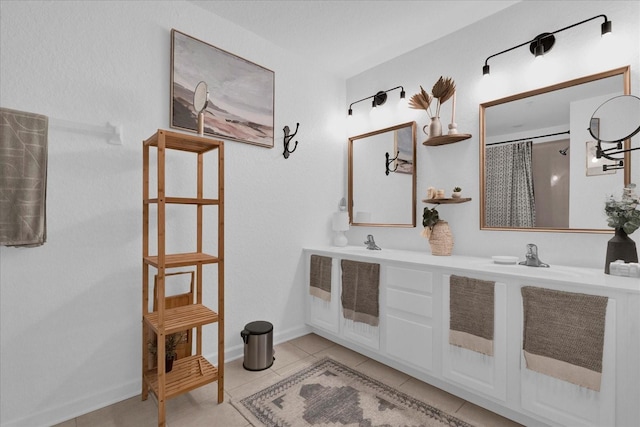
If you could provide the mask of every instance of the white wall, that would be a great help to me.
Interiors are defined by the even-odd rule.
[[[1,389],[0,423],[3,427],[50,425],[140,393],[141,361],[141,142],[159,128],[169,128],[170,29],[174,28],[275,71],[275,148],[269,149],[231,141],[225,145],[226,169],[226,320],[227,356],[241,355],[240,331],[248,321],[263,319],[273,322],[277,341],[304,333],[302,246],[331,243],[330,217],[345,193],[345,83],[300,60],[251,33],[182,1],[20,2],[0,1],[0,106],[98,126],[110,122],[123,126],[124,146],[109,145],[99,136],[50,130],[47,204],[48,242],[35,249],[0,248]],[[287,160],[282,157],[283,127],[300,123],[298,150]],[[205,355],[215,358],[215,339],[205,341]],[[183,244],[194,244],[187,234]]]
[[[403,84],[408,97],[418,92],[421,84],[428,92],[441,75],[455,79],[457,90],[456,120],[459,132],[473,134],[471,139],[445,146],[426,147],[421,144],[426,137],[418,130],[418,200],[425,199],[427,186],[450,190],[455,186],[463,187],[463,196],[474,198],[469,204],[443,205],[438,208],[441,217],[449,222],[455,241],[453,253],[478,256],[507,255],[524,256],[526,243],[538,244],[540,258],[546,263],[580,266],[603,267],[609,234],[482,231],[479,227],[479,104],[495,99],[622,66],[631,65],[632,94],[639,95],[640,43],[640,2],[567,1],[550,3],[545,1],[525,1],[514,5],[486,19],[347,80],[347,102],[360,99],[382,90]],[[605,14],[613,23],[613,32],[610,38],[601,39],[598,19],[557,34],[554,49],[537,65],[526,46],[490,60],[491,76],[483,80],[482,69],[486,57],[531,39],[540,33],[553,31],[600,14]],[[354,106],[354,121],[348,123],[348,134],[353,135],[413,120],[417,121],[418,129],[429,123],[427,115],[423,110],[401,109],[389,102],[378,108],[376,119],[372,119],[364,102]],[[420,236],[420,228],[406,229],[352,227],[347,236],[350,242],[356,245],[371,233],[381,248],[399,248],[429,251],[428,241]],[[640,183],[640,156],[634,154],[632,165],[632,182]],[[451,118],[451,100],[443,105],[443,129]],[[418,203],[417,214],[420,219],[425,205]],[[620,187],[610,191],[618,196],[623,191]],[[640,231],[630,236],[640,242]],[[633,145],[638,147],[640,139],[636,136]],[[398,95],[391,91],[389,100]]]
[[[51,131],[49,140],[48,243],[37,249],[0,248],[0,423],[3,427],[48,425],[140,393],[141,141],[159,128],[169,128],[169,100],[170,28],[176,29],[276,71],[276,146],[272,150],[235,142],[226,144],[226,335],[230,356],[241,354],[239,332],[247,321],[263,319],[273,322],[277,340],[293,336],[304,329],[301,246],[331,243],[330,219],[341,197],[346,196],[346,137],[416,119],[420,128],[428,123],[424,112],[398,109],[391,96],[373,122],[364,103],[354,106],[354,122],[346,128],[346,109],[351,101],[402,84],[410,97],[422,84],[428,90],[440,75],[452,76],[458,85],[457,120],[459,131],[474,134],[470,140],[443,147],[425,147],[418,141],[418,198],[423,199],[428,185],[449,190],[460,185],[472,203],[440,207],[441,216],[450,222],[456,241],[454,253],[472,255],[523,254],[525,242],[537,242],[543,262],[573,265],[602,265],[609,235],[493,232],[478,230],[478,105],[484,101],[631,63],[633,83],[638,83],[640,5],[636,2],[554,2],[551,14],[548,2],[522,2],[490,18],[352,78],[346,85],[241,28],[182,1],[146,2],[24,2],[0,1],[0,105],[87,124],[120,123],[124,128],[124,147],[108,145],[98,136]],[[482,81],[481,66],[489,55],[537,35],[604,12],[613,20],[615,47],[604,52],[593,47],[599,38],[597,21],[563,32],[546,62],[548,73],[531,73],[531,55],[523,48],[492,60],[491,80]],[[372,232],[381,247],[428,250],[428,244],[417,229],[351,227],[349,242],[358,245]],[[300,122],[299,148],[287,161],[282,158],[282,127]],[[216,349],[208,342],[204,351],[212,358]],[[446,124],[450,106],[447,102],[442,118]],[[640,182],[640,168],[635,168],[633,181]],[[417,205],[419,219],[424,205]]]

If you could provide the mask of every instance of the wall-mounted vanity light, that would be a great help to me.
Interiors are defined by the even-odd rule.
[[[386,102],[387,98],[387,93],[397,89],[401,89],[400,95],[400,99],[404,99],[406,95],[403,86],[398,86],[391,89],[383,91],[380,91],[375,94],[351,103],[348,110],[348,115],[352,116],[353,111],[351,110],[353,105],[366,100],[372,99],[372,108],[376,108],[377,106],[382,105]]]
[[[585,23],[601,17],[605,20],[601,25],[601,36],[612,32],[612,23],[607,19],[606,15],[601,14],[593,17],[549,33],[543,33],[537,36],[533,39],[497,53],[489,56],[485,61],[483,68],[483,75],[487,75],[490,74],[490,68],[488,64],[488,60],[494,57],[521,47],[529,44],[529,49],[532,54],[537,57],[541,56],[551,50],[555,43],[555,34]]]

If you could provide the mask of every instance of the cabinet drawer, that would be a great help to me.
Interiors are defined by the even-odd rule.
[[[389,266],[386,270],[386,280],[387,286],[402,288],[423,293],[432,293],[433,287],[433,277],[431,272],[418,270],[395,267]]]
[[[386,306],[393,309],[414,314],[423,317],[432,318],[433,314],[433,304],[431,296],[418,294],[411,292],[407,292],[402,290],[389,288],[386,293]]]

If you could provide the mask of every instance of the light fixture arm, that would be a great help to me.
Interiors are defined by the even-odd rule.
[[[611,21],[609,21],[606,15],[602,14],[586,19],[577,23],[570,25],[549,33],[544,33],[531,40],[489,56],[486,59],[483,68],[483,74],[490,74],[488,60],[492,58],[511,51],[526,45],[530,45],[533,43],[537,44],[542,42],[542,40],[548,37],[552,37],[558,33],[596,19],[603,17],[604,21],[601,25],[601,33],[604,34],[611,31]],[[548,48],[544,49],[543,53],[551,49],[552,44]]]
[[[606,15],[602,14],[601,14],[590,18],[589,18],[579,22],[565,27],[550,33],[551,34],[553,35],[566,30],[596,19],[602,17],[604,20],[603,24],[605,24],[610,21],[608,20]]]
[[[380,91],[375,94],[361,99],[353,102],[349,105],[348,115],[352,115],[352,106],[358,103],[369,99],[373,99],[373,106],[381,105],[386,102],[386,94],[391,91],[398,89],[401,89],[401,93],[400,97],[402,100],[405,96],[405,92],[403,86],[398,86],[384,91]]]

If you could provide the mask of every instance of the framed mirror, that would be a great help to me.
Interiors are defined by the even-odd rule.
[[[410,122],[348,138],[348,209],[351,224],[355,226],[406,227],[416,227],[416,122]]]
[[[605,197],[615,189],[622,189],[630,180],[630,155],[625,153],[624,169],[604,171],[595,154],[596,141],[590,133],[592,113],[606,100],[630,93],[630,68],[627,66],[480,104],[480,228],[494,230],[610,233],[603,210]],[[627,140],[625,144],[628,149],[631,142]]]

